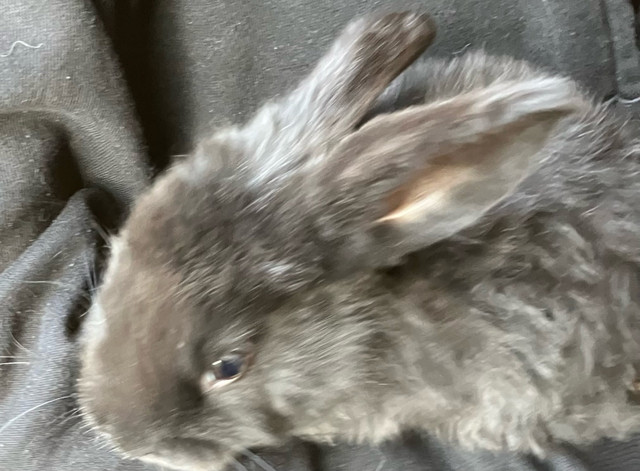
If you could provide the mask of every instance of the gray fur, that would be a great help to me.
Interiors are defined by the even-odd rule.
[[[277,446],[293,436],[321,441],[350,440],[380,442],[406,429],[418,429],[469,448],[507,449],[543,455],[561,440],[580,445],[605,437],[622,438],[640,428],[640,413],[628,398],[640,358],[638,287],[640,256],[640,147],[625,125],[608,110],[592,103],[571,83],[508,58],[496,58],[477,52],[447,61],[435,59],[418,62],[390,85],[374,105],[375,98],[433,39],[433,24],[427,16],[407,14],[366,17],[351,24],[302,85],[288,97],[265,106],[247,126],[222,130],[206,140],[190,158],[175,165],[142,197],[113,246],[113,256],[85,331],[85,348],[79,388],[83,410],[91,423],[126,455],[178,469],[219,470],[246,447]],[[444,231],[434,231],[433,217],[448,221],[440,205],[408,223],[382,220],[389,210],[388,192],[411,185],[412,177],[441,161],[444,154],[469,165],[469,156],[486,157],[490,169],[522,157],[527,165],[507,168],[512,184],[472,185],[467,188],[488,203]],[[210,364],[250,339],[255,344],[256,360],[244,378],[219,389],[204,393],[197,382]],[[543,123],[545,129],[533,150],[519,131]],[[509,151],[495,163],[473,145]],[[463,200],[448,193],[443,206],[455,212]],[[405,111],[396,109],[402,101],[416,105]]]

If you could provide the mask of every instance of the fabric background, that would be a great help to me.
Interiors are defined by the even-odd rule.
[[[601,100],[615,99],[632,120],[639,118],[640,67],[634,6],[627,0],[431,0],[417,1],[323,0],[1,0],[0,5],[0,471],[65,470],[130,471],[147,469],[138,463],[123,461],[107,450],[82,424],[74,397],[82,319],[100,271],[104,231],[115,231],[137,194],[174,155],[188,153],[196,139],[220,124],[242,121],[266,99],[285,91],[310,68],[339,30],[352,16],[379,8],[419,6],[435,15],[440,35],[428,55],[452,56],[477,47],[526,59],[579,80]],[[563,447],[545,464],[523,456],[465,453],[425,437],[408,436],[378,448],[340,446],[323,448],[296,442],[285,449],[260,454],[277,471],[360,470],[364,471],[471,470],[550,470],[559,471],[640,469],[640,439],[626,443],[605,443],[583,451]],[[245,461],[247,470],[269,469],[251,461]]]

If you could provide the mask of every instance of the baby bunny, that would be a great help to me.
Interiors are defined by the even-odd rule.
[[[408,429],[423,431],[465,447],[530,452],[542,457],[559,441],[583,445],[603,437],[622,438],[640,429],[640,412],[629,398],[640,361],[639,291],[640,261],[640,148],[625,123],[583,95],[572,81],[540,71],[522,62],[475,53],[447,61],[427,59],[405,70],[432,42],[436,28],[428,15],[409,12],[373,15],[351,22],[307,78],[288,96],[264,106],[246,126],[224,129],[203,141],[192,156],[170,168],[139,201],[112,246],[112,257],[84,332],[83,366],[79,381],[80,404],[90,423],[125,455],[171,468],[200,471],[221,470],[248,448],[278,446],[292,437],[318,441],[347,440],[380,442]],[[419,104],[371,117],[370,110],[395,100],[406,85],[421,96]]]

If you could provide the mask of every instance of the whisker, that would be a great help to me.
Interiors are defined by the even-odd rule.
[[[74,287],[74,285],[67,283],[60,282],[48,280],[26,280],[21,282],[24,284],[43,284],[56,286],[64,288],[69,288]]]
[[[93,300],[93,296],[98,284],[98,279],[95,267],[95,263],[89,259],[89,255],[85,259],[85,264],[87,272],[88,289],[90,296],[92,302]]]
[[[65,395],[67,396],[62,396],[45,402],[31,408],[19,414],[4,424],[0,429],[0,434],[2,433],[10,426],[18,420],[22,418],[28,414],[37,410],[43,407],[56,402],[72,398],[72,395]]]
[[[257,465],[265,471],[277,471],[276,469],[263,459],[254,453],[247,449],[244,449],[241,453],[251,460]]]
[[[236,470],[241,471],[248,471],[248,469],[237,460],[238,459],[232,458],[232,463],[236,469]]]
[[[93,426],[89,423],[87,421],[83,420],[79,426],[79,429],[85,432],[85,434],[93,429]]]
[[[20,343],[10,331],[10,335],[15,343],[17,347],[21,349],[30,355],[32,354],[30,350],[29,350]]]
[[[106,245],[110,248],[110,241],[111,237],[107,230],[100,224],[96,221],[94,221],[92,225],[92,229],[96,230],[95,231],[100,237]]]
[[[59,427],[63,426],[72,420],[79,419],[81,416],[80,409],[77,407],[70,411],[66,411],[61,414],[52,422],[51,426],[55,425]]]
[[[29,362],[18,361],[14,362],[8,362],[0,363],[0,366],[13,365],[28,365],[31,363]]]

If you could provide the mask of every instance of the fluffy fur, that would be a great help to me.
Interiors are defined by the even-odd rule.
[[[553,443],[565,441],[580,445],[605,437],[621,438],[639,429],[640,415],[628,398],[640,358],[638,287],[640,256],[640,151],[624,122],[583,96],[574,84],[512,59],[491,57],[479,52],[448,60],[422,60],[391,81],[430,44],[435,30],[428,16],[403,13],[363,18],[351,23],[307,79],[287,97],[263,107],[247,126],[222,130],[202,143],[192,157],[175,165],[142,197],[114,244],[114,253],[86,329],[80,386],[83,408],[93,425],[128,455],[177,469],[218,470],[245,448],[277,445],[294,436],[315,440],[385,440],[405,429],[418,429],[469,448],[508,449],[544,455]],[[198,380],[212,362],[249,339],[256,343],[255,362],[243,378],[220,389],[201,391]],[[416,191],[418,183],[437,192]],[[486,169],[474,165],[486,157]],[[516,155],[527,155],[517,166]]]

